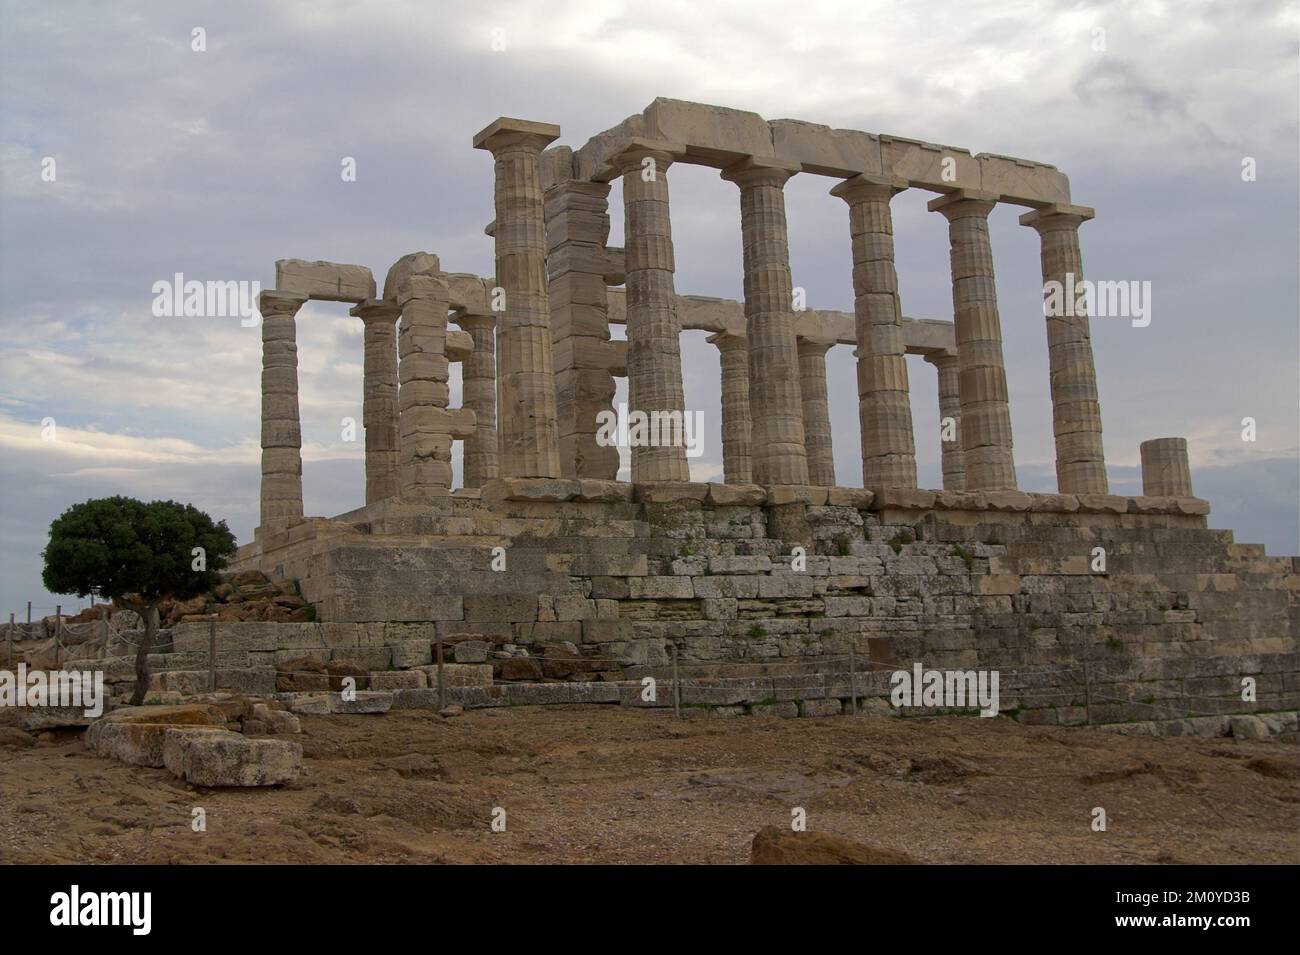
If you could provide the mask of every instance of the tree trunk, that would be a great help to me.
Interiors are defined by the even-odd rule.
[[[135,667],[136,675],[135,687],[130,701],[131,705],[142,705],[149,686],[148,657],[158,628],[159,618],[157,605],[149,605],[144,609],[145,631],[137,650]]]

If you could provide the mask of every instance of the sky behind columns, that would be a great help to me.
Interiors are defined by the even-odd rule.
[[[501,114],[559,124],[572,147],[665,96],[1054,163],[1070,176],[1073,199],[1098,211],[1080,232],[1087,278],[1152,282],[1152,324],[1097,318],[1092,329],[1112,490],[1138,492],[1138,443],[1154,436],[1188,437],[1196,492],[1212,502],[1211,524],[1282,554],[1300,551],[1298,76],[1300,20],[1295,3],[1036,2],[862,3],[418,2],[0,2],[0,612],[53,611],[38,578],[49,522],[74,502],[111,493],[192,501],[250,541],[258,507],[260,333],[232,318],[154,318],[152,284],[181,272],[188,279],[272,283],[278,257],[367,264],[379,279],[401,254],[435,251],[447,270],[491,274],[492,158],[470,147],[472,135]],[[341,418],[361,419],[362,327],[343,304],[308,303],[298,318],[306,512],[335,515],[364,502],[363,443],[341,441]],[[999,206],[990,218],[1020,487],[1053,491],[1053,446],[1037,233],[1016,223],[1021,207]],[[669,171],[679,293],[741,298],[739,193],[711,169],[677,164]],[[813,308],[853,309],[847,207],[828,193],[836,180],[800,174],[786,186],[793,276]],[[932,194],[911,189],[892,202],[903,312],[913,317],[952,319],[946,221],[924,208]],[[701,332],[682,335],[687,404],[705,414],[707,445],[691,469],[699,481],[720,477],[718,356]],[[853,359],[844,345],[827,356],[838,482],[861,484]],[[940,485],[935,369],[909,359],[921,485]],[[622,245],[621,192],[614,184],[611,244]],[[1242,441],[1242,418],[1257,420],[1257,441]],[[56,159],[57,181],[41,180],[43,158]],[[356,182],[340,177],[343,157],[356,159]],[[206,52],[191,50],[193,28],[206,31]],[[1242,181],[1243,158],[1255,159],[1256,181]],[[45,418],[55,419],[57,440],[41,440]]]

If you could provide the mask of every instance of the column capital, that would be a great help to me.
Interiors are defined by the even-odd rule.
[[[892,176],[876,176],[860,174],[840,182],[830,190],[830,195],[843,199],[851,205],[861,201],[881,199],[888,200],[909,187],[906,179]]]
[[[451,320],[466,330],[474,328],[494,328],[497,322],[496,314],[470,313],[457,312],[452,315]]]
[[[686,153],[685,144],[642,137],[632,137],[620,141],[613,145],[606,155],[606,163],[621,176],[639,168],[646,157],[654,159],[656,165],[665,169]]]
[[[308,297],[273,289],[260,292],[258,299],[258,312],[265,317],[269,314],[283,314],[294,315],[306,302]]]
[[[971,217],[986,218],[998,202],[999,196],[995,193],[966,189],[960,189],[937,197],[927,203],[927,210],[940,213],[950,220]]]
[[[796,162],[772,158],[749,156],[727,166],[720,170],[720,176],[725,180],[734,182],[743,189],[748,186],[767,185],[782,187],[793,176],[802,170],[802,165]]]
[[[559,125],[504,117],[499,117],[473,137],[472,147],[489,151],[495,155],[499,151],[512,148],[520,148],[538,153],[553,141],[559,138],[561,131]]]
[[[923,361],[932,364],[937,368],[950,366],[958,361],[958,356],[955,350],[944,349],[925,353],[922,356]]]
[[[1028,212],[1020,216],[1018,221],[1021,225],[1031,227],[1041,232],[1067,228],[1076,228],[1083,223],[1095,217],[1095,210],[1091,207],[1054,203]]]
[[[810,338],[799,335],[797,335],[796,340],[797,349],[801,355],[825,355],[835,343],[824,339]]]
[[[747,336],[742,332],[727,329],[710,335],[706,338],[707,342],[714,345],[721,351],[732,349],[747,349]]]
[[[372,322],[395,321],[401,312],[401,306],[393,299],[368,299],[359,303],[349,310],[349,315],[360,319],[367,324]]]

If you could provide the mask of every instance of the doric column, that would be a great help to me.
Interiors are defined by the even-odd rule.
[[[1051,290],[1055,282],[1055,302],[1065,304],[1058,314],[1046,314],[1049,355],[1050,389],[1052,398],[1058,486],[1060,493],[1108,493],[1102,438],[1102,427],[1087,309],[1072,299],[1065,303],[1066,290],[1079,287],[1083,281],[1078,225],[1094,217],[1092,208],[1056,204],[1020,216],[1020,224],[1032,227],[1040,234],[1045,306],[1054,299]]]
[[[396,322],[401,310],[394,301],[372,299],[358,304],[349,312],[364,322],[363,424],[365,431],[366,502],[371,504],[400,494],[399,461],[398,403],[399,385]]]
[[[751,455],[751,422],[749,401],[748,352],[746,336],[731,332],[720,332],[709,337],[708,341],[719,348],[721,379],[721,432],[723,448],[724,481],[728,484],[748,484],[753,482]]]
[[[797,164],[751,157],[725,168],[720,175],[740,187],[744,274],[744,308],[747,325],[754,479],[765,485],[807,485],[809,480],[801,402],[783,185],[799,168]]]
[[[495,161],[495,214],[496,279],[505,294],[505,310],[500,313],[497,333],[499,466],[501,478],[561,476],[546,267],[546,239],[543,196],[538,161],[541,150],[561,134],[558,126],[501,117],[474,137],[473,146],[491,151]]]
[[[462,383],[463,405],[475,414],[475,433],[465,439],[463,462],[464,488],[478,488],[498,476],[498,439],[496,425],[496,400],[495,317],[491,315],[458,314],[455,320],[473,338],[473,350],[462,365]]]
[[[446,281],[433,275],[413,275],[395,292],[402,311],[399,338],[399,472],[402,498],[415,500],[446,495],[450,489],[452,436],[448,425],[448,381],[449,361],[445,352],[449,298]]]
[[[609,366],[610,356],[606,274],[606,249],[609,233],[608,184],[564,179],[547,188],[545,204],[548,251],[549,304],[553,339],[561,471],[564,477],[615,480],[620,465],[617,445],[598,442],[598,414],[612,412],[616,385]]]
[[[905,186],[860,175],[838,184],[830,193],[848,202],[853,258],[854,305],[857,348],[858,399],[864,487],[917,487],[914,438],[901,310],[894,256],[891,198]]]
[[[1141,470],[1144,496],[1156,496],[1191,497],[1193,494],[1186,438],[1172,437],[1148,440],[1140,444]]]
[[[655,141],[634,139],[611,161],[621,173],[625,208],[626,318],[629,412],[674,414],[685,425],[685,404],[680,351],[680,325],[675,304],[674,273],[675,267],[671,228],[667,171],[681,147]],[[657,447],[635,446],[631,449],[632,482],[690,481],[684,442]]]
[[[960,370],[959,384],[966,486],[968,490],[1016,489],[1011,424],[991,247],[987,218],[996,203],[996,195],[961,189],[931,201],[927,207],[944,215],[948,219],[955,330]]]
[[[821,342],[799,339],[797,345],[799,361],[799,376],[802,400],[802,411],[809,483],[815,486],[835,487],[835,478],[831,428],[829,414],[825,356],[831,346],[829,342]]]
[[[302,520],[304,512],[302,491],[301,428],[299,411],[295,315],[307,299],[272,290],[260,293],[259,308],[262,319],[262,405],[260,519],[261,529],[269,531],[281,530]]]
[[[961,440],[961,412],[959,392],[959,362],[956,353],[946,351],[926,354],[924,360],[936,367],[938,383],[938,401],[940,417],[941,457],[944,490],[965,490],[965,470]],[[947,419],[952,419],[952,429],[945,427]]]

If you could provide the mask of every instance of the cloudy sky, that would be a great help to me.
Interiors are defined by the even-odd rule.
[[[0,612],[50,612],[57,599],[40,588],[40,557],[50,521],[73,502],[113,493],[186,500],[227,521],[243,543],[257,521],[260,336],[235,318],[155,318],[152,285],[182,272],[187,279],[274,283],[273,261],[289,257],[362,263],[381,276],[398,256],[420,249],[438,253],[446,270],[491,274],[492,159],[470,147],[471,136],[500,114],[556,123],[574,148],[662,95],[1051,162],[1070,175],[1074,200],[1098,209],[1081,234],[1088,278],[1151,282],[1152,324],[1095,319],[1093,333],[1112,489],[1138,491],[1138,443],[1153,436],[1188,436],[1196,491],[1213,505],[1212,523],[1278,553],[1298,553],[1298,134],[1296,2],[869,2],[470,2],[64,2],[0,0]],[[333,515],[363,503],[362,444],[341,441],[341,418],[361,418],[362,326],[341,305],[311,303],[298,317],[307,513]],[[1003,206],[991,218],[1020,486],[1054,490],[1051,414],[1036,235]],[[670,174],[680,293],[741,297],[738,191],[709,169],[676,165]],[[793,276],[813,307],[852,309],[847,207],[827,194],[834,181],[805,174],[787,186]],[[903,310],[914,317],[952,319],[945,222],[916,190],[893,201]],[[698,332],[682,336],[688,404],[705,412],[709,443],[691,467],[697,480],[719,477],[717,354]],[[839,483],[861,484],[851,354],[843,346],[828,357]],[[922,486],[940,485],[934,369],[915,359],[910,368]],[[621,195],[614,187],[612,244],[622,244]],[[1256,419],[1256,441],[1241,439],[1245,417]],[[342,179],[343,158],[355,159],[356,181]]]

